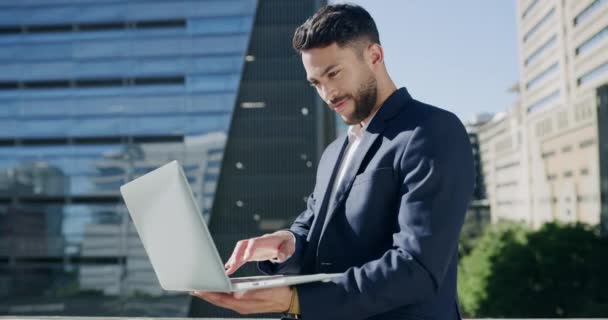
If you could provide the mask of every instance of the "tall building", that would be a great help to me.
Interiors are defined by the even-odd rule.
[[[510,219],[531,222],[531,209],[528,202],[529,180],[528,163],[524,157],[527,144],[523,137],[525,135],[522,117],[520,116],[521,104],[517,101],[507,111],[496,114],[493,118],[478,129],[478,136],[480,147],[480,159],[485,185],[485,190],[488,202],[491,209],[491,217],[493,222],[502,219]]]
[[[602,221],[606,224],[606,209],[602,209],[602,197],[600,163],[605,162],[606,152],[601,152],[599,132],[606,122],[600,115],[606,103],[602,98],[602,86],[608,83],[608,0],[561,1],[517,0],[517,15],[520,75],[518,100],[509,110],[480,129],[481,157],[486,161],[488,192],[494,220],[505,218],[524,220],[532,226],[537,227],[548,221],[584,222],[595,225]]]
[[[481,235],[486,225],[490,223],[491,217],[489,203],[487,197],[485,177],[483,173],[484,169],[481,159],[479,137],[479,129],[492,118],[492,114],[478,114],[470,121],[464,123],[471,143],[474,163],[475,177],[475,183],[472,198],[468,207],[461,233],[462,233],[461,239],[467,239],[462,241],[460,248],[466,251],[472,248],[467,240],[475,238]]]
[[[335,117],[306,83],[306,75],[300,58],[292,48],[291,41],[295,29],[322,5],[322,1],[282,0],[259,1],[240,88],[230,129],[209,226],[223,261],[227,261],[237,241],[289,227],[297,215],[305,209],[306,200],[314,187],[317,162],[325,146],[335,138]],[[199,300],[193,300],[191,316],[236,317],[237,313],[217,308]],[[254,264],[248,264],[237,272],[235,276],[259,274]]]
[[[192,297],[161,290],[120,196],[118,186],[176,158],[182,164],[201,209],[224,256],[236,239],[283,227],[304,206],[302,198],[312,189],[316,162],[327,141],[334,136],[333,118],[306,83],[300,60],[289,47],[293,29],[321,5],[321,1],[279,0],[150,0],[60,0],[1,1],[0,6],[0,154],[0,314],[34,315],[159,316],[185,316],[190,313]]]

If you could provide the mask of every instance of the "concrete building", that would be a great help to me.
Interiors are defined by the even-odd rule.
[[[503,218],[522,220],[535,227],[554,220],[569,222],[579,221],[595,225],[602,221],[600,164],[606,153],[600,151],[600,130],[604,123],[598,112],[607,107],[601,97],[604,84],[608,84],[608,0],[561,1],[517,0],[517,13],[520,75],[518,100],[503,114],[498,115],[479,130],[481,156],[485,171],[488,196],[494,221]]]

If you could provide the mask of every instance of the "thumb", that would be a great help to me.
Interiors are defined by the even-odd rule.
[[[277,259],[281,262],[285,261],[287,257],[285,253],[283,251],[279,251],[277,255]]]

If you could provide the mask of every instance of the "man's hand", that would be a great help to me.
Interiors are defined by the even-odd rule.
[[[233,310],[241,314],[264,313],[276,313],[285,312],[289,309],[293,293],[291,288],[286,286],[280,287],[233,293],[201,292],[195,291],[190,294],[217,306]]]
[[[240,268],[244,263],[252,261],[261,261],[272,260],[276,262],[283,262],[289,258],[295,251],[295,243],[294,236],[288,231],[283,230],[271,234],[267,234],[260,237],[243,240],[237,242],[236,246],[229,260],[225,265],[226,271],[229,276]]]

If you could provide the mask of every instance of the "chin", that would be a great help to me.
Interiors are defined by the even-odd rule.
[[[342,119],[346,124],[351,125],[359,124],[361,121],[361,119],[359,119],[356,117],[355,116],[354,111],[353,113],[346,116],[341,116]]]
[[[342,120],[348,125],[354,125],[359,123],[360,122],[354,119],[348,119],[344,117],[342,117]]]

